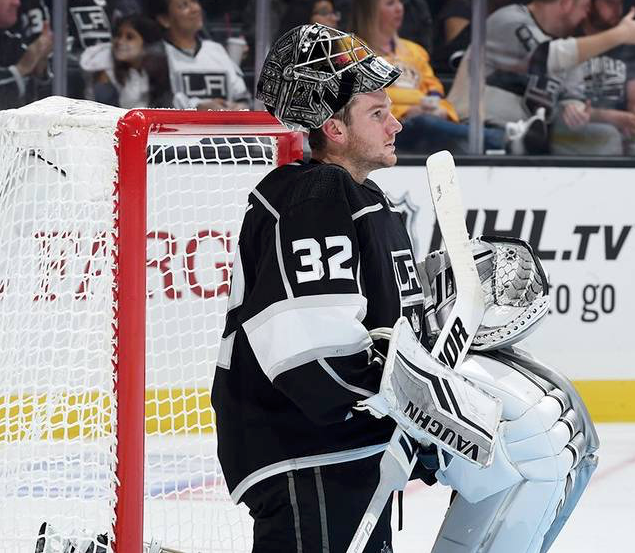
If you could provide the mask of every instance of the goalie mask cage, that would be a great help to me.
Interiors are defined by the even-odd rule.
[[[250,550],[251,524],[245,510],[231,504],[216,456],[214,418],[209,399],[219,341],[223,329],[231,265],[249,192],[271,168],[302,157],[302,140],[264,112],[201,112],[166,110],[122,110],[89,102],[51,97],[20,109],[0,112],[0,444],[0,553],[33,553],[41,522],[47,521],[54,536],[73,540],[108,532],[110,553],[141,553],[143,539],[188,553]]]

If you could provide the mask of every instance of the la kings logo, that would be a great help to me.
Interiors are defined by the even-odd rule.
[[[423,323],[422,319],[424,296],[422,286],[417,272],[416,265],[410,250],[401,250],[392,252],[393,266],[398,290],[399,290],[401,306],[401,314],[408,318],[414,331],[418,338],[421,338]]]
[[[69,12],[77,31],[77,34],[82,50],[96,44],[109,41],[111,37],[111,28],[109,20],[105,10],[106,2],[102,0],[94,0],[94,2],[86,2],[85,5],[75,6],[69,6]]]
[[[183,91],[188,97],[207,98],[221,98],[226,99],[228,95],[227,88],[227,77],[225,73],[207,73],[185,72],[181,74]]]

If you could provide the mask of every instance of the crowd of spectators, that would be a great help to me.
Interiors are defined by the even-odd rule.
[[[532,0],[528,2],[489,0],[485,50],[484,150],[493,153],[534,154],[631,155],[635,150],[635,23],[630,0]],[[253,109],[256,0],[234,0],[230,3],[211,0],[68,0],[68,95],[123,107],[168,107],[204,110]],[[396,145],[400,151],[421,154],[444,148],[460,153],[468,152],[469,70],[472,6],[471,0],[271,0],[270,27],[272,40],[297,25],[314,22],[353,32],[402,70],[402,76],[388,89],[394,115],[404,125]],[[0,0],[0,109],[16,107],[51,94],[51,56],[53,47],[52,0]]]

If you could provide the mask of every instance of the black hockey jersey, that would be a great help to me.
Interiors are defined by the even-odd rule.
[[[70,60],[75,60],[87,47],[104,42],[111,42],[111,27],[109,15],[110,8],[105,0],[68,0],[68,50],[72,55]],[[26,0],[21,3],[20,19],[16,25],[15,30],[23,35],[28,45],[39,36],[42,31],[43,21],[49,21],[52,28],[52,15],[53,9],[51,0]]]
[[[400,314],[407,315],[415,331],[424,339],[423,296],[410,241],[401,215],[372,180],[357,184],[346,170],[336,165],[299,162],[276,168],[251,193],[235,256],[227,316],[213,384],[212,403],[217,415],[218,453],[232,497],[236,503],[250,486],[268,477],[292,469],[338,463],[373,455],[385,449],[395,425],[388,419],[379,420],[352,409],[356,402],[377,392],[381,376],[381,365],[373,360],[375,349],[368,332],[372,328],[393,326]]]

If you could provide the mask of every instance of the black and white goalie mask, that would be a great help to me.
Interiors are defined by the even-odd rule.
[[[306,131],[321,127],[323,123],[347,104],[354,94],[373,92],[392,84],[400,75],[401,71],[376,54],[361,40],[354,35],[319,24],[298,26],[283,35],[272,47],[264,63],[258,83],[256,98],[263,102],[271,114],[292,130]]]
[[[472,240],[473,252],[483,289],[486,309],[484,317],[471,346],[471,350],[484,351],[502,348],[520,341],[536,328],[536,324],[547,314],[549,307],[548,280],[540,261],[535,255],[530,245],[521,240],[504,237],[483,237]],[[453,307],[456,295],[452,270],[446,252],[438,251],[429,254],[419,266],[419,273],[426,276],[434,310],[427,310],[430,314],[427,323],[432,334],[436,334],[445,323]]]

